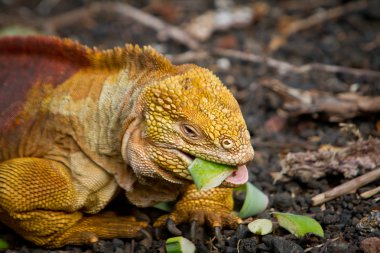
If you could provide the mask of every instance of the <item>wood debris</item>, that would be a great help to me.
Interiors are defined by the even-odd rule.
[[[292,117],[307,114],[313,114],[322,113],[326,115],[331,122],[339,122],[362,115],[380,112],[380,96],[363,96],[353,92],[334,94],[327,92],[316,90],[302,90],[289,87],[277,79],[265,79],[260,84],[279,95],[284,102],[282,108],[288,117]]]
[[[209,11],[195,18],[188,23],[184,26],[184,30],[189,34],[196,39],[200,41],[205,41],[210,38],[213,32],[226,30],[230,28],[237,27],[244,27],[250,24],[253,20],[254,15],[252,9],[248,7],[239,7],[228,10],[223,10]]]
[[[165,40],[169,38],[182,44],[193,50],[198,49],[200,46],[199,42],[190,36],[183,30],[175,26],[171,25],[152,15],[144,11],[122,2],[94,2],[88,6],[80,8],[49,18],[36,20],[44,30],[44,31],[50,34],[54,34],[59,29],[70,25],[74,25],[85,20],[91,20],[93,15],[99,14],[110,13],[131,19],[155,30],[158,32],[158,39]]]
[[[340,196],[350,193],[354,192],[361,187],[379,179],[380,179],[380,164],[376,169],[363,175],[353,179],[323,193],[317,195],[312,198],[312,202],[313,206],[321,204],[334,199]]]
[[[257,21],[263,17],[269,12],[270,6],[266,3],[262,2],[258,2],[251,5],[239,6],[235,5],[234,1],[228,0],[217,0],[214,2],[216,10],[208,11],[194,18],[187,23],[183,27],[186,32],[199,41],[205,41],[210,38],[213,33],[217,31],[224,31],[233,28],[241,28],[249,26],[253,21]]]
[[[352,178],[360,174],[364,174],[372,171],[380,167],[380,139],[376,138],[371,138],[367,140],[360,140],[351,144],[344,148],[330,150],[326,149],[310,152],[289,153],[280,162],[282,169],[276,180],[279,181],[286,180],[287,177],[296,178],[303,182],[307,183],[307,182],[324,177],[329,174],[341,174],[346,178]]]
[[[352,68],[343,66],[324,64],[318,63],[311,63],[299,66],[297,66],[287,62],[275,59],[274,58],[262,55],[258,55],[241,51],[229,49],[216,48],[213,52],[215,55],[232,58],[255,63],[264,64],[271,68],[275,68],[280,75],[287,75],[291,72],[297,74],[303,74],[308,73],[312,71],[316,71],[332,73],[341,73],[351,75],[357,77],[376,78],[380,78],[380,71],[373,70]]]
[[[364,9],[368,7],[368,2],[365,0],[360,1],[353,1],[346,4],[323,11],[320,10],[316,13],[305,19],[292,21],[293,22],[287,22],[287,24],[282,26],[280,30],[280,34],[272,38],[269,44],[268,49],[269,52],[273,52],[277,50],[286,43],[287,39],[292,35],[300,31],[311,28],[317,25],[323,24],[325,22],[336,19],[354,11],[359,11]]]
[[[369,198],[379,193],[380,193],[380,186],[379,186],[377,187],[376,187],[370,190],[364,192],[360,194],[360,197],[363,198]]]

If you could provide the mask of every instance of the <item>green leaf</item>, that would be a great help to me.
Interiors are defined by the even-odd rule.
[[[6,240],[0,238],[0,250],[4,250],[8,248],[9,246],[9,245]]]
[[[169,253],[194,253],[196,248],[195,249],[195,245],[189,240],[181,236],[177,236],[177,237],[168,238],[166,242],[166,252]]]
[[[253,233],[259,235],[264,235],[268,234],[272,232],[273,225],[271,221],[268,219],[257,219],[252,222],[248,224],[248,229]]]
[[[173,210],[173,206],[172,202],[160,202],[155,205],[153,207],[163,211],[165,211],[169,212]]]
[[[195,184],[199,190],[207,190],[218,186],[229,176],[237,169],[234,167],[225,165],[212,162],[198,158],[196,158],[191,164],[188,169],[192,177]]]
[[[252,184],[248,182],[249,183],[247,183],[241,187],[240,187],[235,190],[241,190],[246,192],[246,196],[242,207],[239,213],[238,214],[239,217],[244,218],[250,217],[260,213],[264,211],[267,208],[269,201],[268,197],[261,191]]]
[[[310,217],[306,216],[292,214],[288,213],[283,213],[275,212],[273,213],[274,217],[278,220],[280,226],[284,228],[299,238],[303,237],[304,235],[308,233],[312,233],[321,237],[322,237],[324,236],[324,232],[320,224],[314,219]]]

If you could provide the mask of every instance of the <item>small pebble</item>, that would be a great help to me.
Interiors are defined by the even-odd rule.
[[[229,59],[225,58],[220,58],[217,60],[217,64],[220,69],[225,70],[229,70],[231,66],[231,63]]]
[[[238,251],[236,247],[225,247],[223,252],[228,253],[238,253]]]
[[[277,209],[281,210],[285,210],[289,209],[292,205],[292,199],[291,195],[287,192],[283,192],[281,193],[275,194],[273,200],[273,206]]]
[[[262,237],[263,242],[275,253],[300,253],[304,252],[303,248],[299,245],[290,240],[286,240],[283,238],[275,236],[269,235],[265,235],[267,236]]]
[[[338,215],[333,215],[329,214],[329,215],[324,216],[322,220],[322,223],[326,225],[337,223],[339,220],[340,219]]]
[[[327,252],[340,253],[354,253],[357,251],[357,247],[349,243],[341,241],[335,241],[329,244],[328,244],[327,248]]]
[[[256,241],[254,237],[252,238],[248,238],[240,240],[239,247],[239,252],[242,253],[255,253],[257,248],[256,243]]]
[[[114,243],[115,248],[122,248],[123,250],[124,246],[124,242],[121,240],[117,238],[116,238],[112,240],[113,245]]]
[[[380,238],[374,237],[370,237],[361,241],[360,246],[364,253],[376,253],[380,252]]]

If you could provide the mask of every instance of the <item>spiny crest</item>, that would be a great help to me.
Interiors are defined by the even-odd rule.
[[[142,70],[156,70],[170,73],[174,70],[174,66],[165,57],[149,46],[140,47],[136,45],[127,44],[124,48],[117,47],[107,50],[99,50],[96,48],[90,48],[70,39],[63,39],[52,36],[31,36],[19,37],[7,37],[0,39],[0,54],[23,54],[43,56],[57,60],[71,62],[69,63],[81,67],[91,67],[106,68],[112,70],[117,70],[123,68],[131,68],[137,71]]]
[[[117,47],[113,49],[105,50],[101,51],[95,50],[91,53],[88,56],[93,66],[101,67],[105,67],[111,69],[117,69],[124,68],[131,69],[136,71],[149,70],[155,70],[167,73],[174,71],[174,67],[167,58],[157,52],[156,50],[149,46],[145,46],[142,48],[136,45],[128,44],[123,48]]]
[[[15,36],[0,38],[0,54],[4,54],[19,55],[26,54],[30,57],[35,55],[40,57],[44,56],[47,58],[51,58],[55,60],[67,61],[74,65],[81,66],[88,66],[90,62],[87,56],[95,50],[93,50],[79,43],[69,39],[61,39],[57,37],[51,36],[25,36],[23,37]]]

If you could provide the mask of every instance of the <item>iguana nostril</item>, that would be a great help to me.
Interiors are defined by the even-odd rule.
[[[231,149],[232,148],[234,144],[232,140],[228,139],[224,139],[222,142],[222,144],[223,148],[227,149]]]

